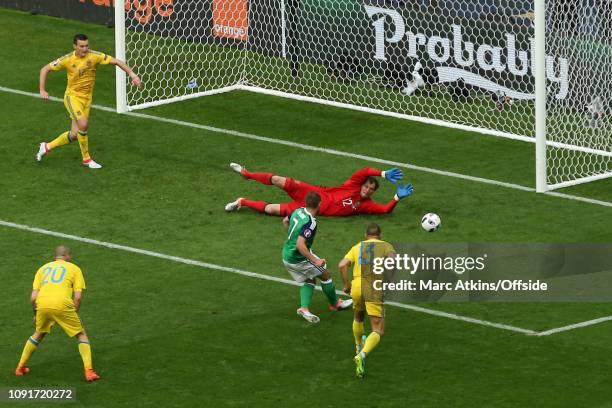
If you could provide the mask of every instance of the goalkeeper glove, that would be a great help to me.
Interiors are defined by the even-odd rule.
[[[403,198],[407,197],[411,195],[413,191],[413,188],[411,184],[405,184],[405,185],[401,183],[397,185],[396,194],[397,199],[399,200]]]
[[[403,174],[401,170],[397,168],[392,168],[392,169],[385,171],[382,172],[382,176],[386,179],[393,183],[397,183],[398,181],[402,180],[403,176]]]

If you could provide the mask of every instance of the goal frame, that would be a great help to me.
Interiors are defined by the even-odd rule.
[[[443,120],[405,114],[303,95],[286,92],[252,85],[243,76],[236,84],[215,89],[129,106],[127,102],[127,78],[125,72],[116,66],[116,111],[120,113],[152,107],[205,96],[240,90],[348,109],[467,131],[531,143],[535,144],[535,179],[536,191],[540,193],[607,178],[612,177],[612,172],[583,177],[555,184],[548,184],[547,175],[547,148],[552,147],[605,156],[612,158],[612,152],[593,149],[563,143],[553,142],[547,139],[547,110],[546,101],[547,97],[546,60],[546,0],[534,0],[534,15],[535,71],[535,136],[521,135],[482,127],[465,125]],[[114,9],[115,31],[115,54],[118,59],[126,61],[126,11],[122,1],[116,0]],[[281,19],[281,54],[284,59],[287,55],[286,0],[279,0]],[[249,6],[249,20],[251,11]]]

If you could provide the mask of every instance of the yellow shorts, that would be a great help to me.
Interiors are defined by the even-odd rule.
[[[384,302],[373,302],[365,301],[362,295],[361,284],[361,279],[353,279],[351,286],[351,296],[353,300],[353,309],[358,312],[364,311],[365,310],[368,316],[384,318]]]
[[[76,121],[84,117],[88,119],[92,100],[90,98],[86,98],[72,95],[68,95],[64,94],[64,104],[69,113],[71,119]]]
[[[79,333],[84,331],[80,318],[75,310],[38,309],[36,313],[36,331],[42,333],[50,333],[52,326],[56,323],[58,323],[69,337],[72,337]]]

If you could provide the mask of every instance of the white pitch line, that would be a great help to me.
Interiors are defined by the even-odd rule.
[[[530,192],[534,193],[535,189],[519,185],[449,172],[356,154],[255,135],[247,133],[145,114],[132,112],[128,112],[126,115],[183,126],[255,140],[335,155],[354,158],[412,169],[414,170],[489,184]],[[294,281],[218,265],[206,263],[135,248],[89,239],[8,222],[0,220],[0,225],[71,239],[107,247],[146,255],[211,269],[216,269],[238,274],[293,285],[297,285]],[[521,333],[529,335],[544,336],[588,326],[612,320],[612,316],[591,320],[540,332],[513,326],[481,320],[417,306],[393,302],[388,302],[389,305],[428,314]],[[548,192],[547,195],[566,199],[579,201],[602,206],[612,207],[612,203],[604,201],[554,192]],[[0,91],[32,97],[39,97],[38,94],[0,86]],[[116,113],[115,109],[99,105],[93,105],[93,108],[112,113]],[[48,98],[56,102],[62,102],[62,99],[55,97]],[[341,295],[341,291],[336,291]]]
[[[134,253],[199,267],[217,270],[254,278],[296,286],[300,286],[295,281],[277,277],[220,265],[174,256],[148,250],[82,237],[6,221],[0,219],[0,225],[10,228],[82,242],[111,249]],[[561,327],[555,328],[540,332],[515,326],[478,319],[446,312],[397,302],[386,302],[387,305],[431,315],[465,322],[519,333],[532,336],[547,336],[557,333],[597,324],[612,320],[612,316],[608,316]],[[344,293],[338,290],[337,294],[344,295]]]
[[[516,332],[528,335],[537,335],[538,332],[531,330],[505,324],[486,321],[469,317],[458,315],[437,310],[420,307],[412,305],[395,302],[385,302],[385,305],[390,305],[405,309],[407,309],[418,312],[442,317],[446,317],[454,320],[458,320],[470,323]]]
[[[467,175],[420,166],[353,153],[333,149],[325,148],[252,134],[228,129],[220,128],[174,119],[127,111],[124,115],[171,124],[214,132],[252,140],[287,146],[303,150],[319,152],[337,156],[358,159],[386,165],[401,167],[413,170],[492,185],[528,192],[535,192],[534,188],[516,184]],[[546,192],[545,195],[597,205],[608,207],[612,207],[612,202],[605,201],[555,192]],[[39,98],[38,94],[0,86],[0,91],[26,96]],[[95,109],[112,113],[116,113],[115,109],[99,105],[91,105]],[[51,97],[49,99],[56,102],[63,102],[61,98]]]
[[[2,220],[0,220],[0,226],[71,240],[122,251],[163,259],[179,263],[241,275],[295,286],[300,286],[295,281],[230,267],[179,257],[133,247],[97,240],[25,225]],[[509,331],[529,335],[537,335],[536,331],[499,323],[491,322],[450,313],[396,302],[388,302],[387,304],[393,306],[431,315],[470,323]],[[337,291],[338,294],[344,294],[340,291]]]
[[[572,200],[584,202],[601,206],[612,207],[612,202],[610,202],[599,200],[583,197],[566,194],[553,191],[550,192],[543,193],[550,196],[552,196]]]
[[[542,336],[547,336],[558,333],[563,332],[594,325],[608,321],[612,321],[612,316],[607,316],[599,318],[590,320],[577,323],[548,330],[535,333],[535,336],[541,337]]]
[[[363,160],[387,165],[407,168],[413,170],[477,182],[510,188],[524,191],[535,192],[535,189],[515,184],[466,175],[458,173],[445,171],[389,160],[353,153],[294,142],[285,140],[256,135],[248,133],[203,125],[179,120],[160,117],[141,113],[129,112],[125,114],[127,115],[176,125],[200,129],[212,132],[226,134],[247,139],[282,145],[303,150],[319,152],[332,155]]]

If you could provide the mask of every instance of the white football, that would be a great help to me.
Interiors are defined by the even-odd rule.
[[[421,225],[424,230],[428,232],[433,232],[437,230],[441,225],[441,220],[439,216],[437,214],[433,213],[428,213],[423,216],[421,221]]]

